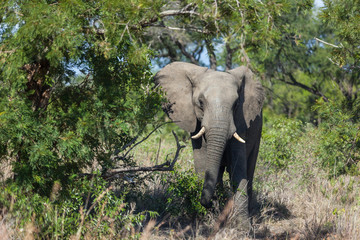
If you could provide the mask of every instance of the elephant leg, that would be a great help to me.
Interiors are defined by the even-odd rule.
[[[248,133],[247,139],[251,139],[254,141],[248,145],[252,147],[251,149],[250,147],[246,149],[247,153],[247,167],[248,187],[247,191],[248,193],[249,209],[249,213],[251,212],[253,203],[252,199],[253,189],[253,178],[257,159],[260,145],[260,141],[262,128],[262,119],[263,118],[259,117],[255,119],[254,126]]]
[[[226,154],[231,157],[229,160],[228,169],[233,190],[234,194],[234,203],[235,223],[238,228],[245,231],[249,231],[251,228],[249,217],[248,206],[248,195],[247,191],[248,187],[247,166],[246,155],[246,151],[245,144],[230,140],[230,147],[229,152]]]
[[[247,166],[247,180],[248,178],[247,191],[249,205],[248,208],[249,213],[251,212],[252,208],[252,204],[253,186],[253,180],[254,172],[256,164],[256,160],[258,155],[259,147],[260,144],[257,144],[253,149],[251,152],[248,157]]]
[[[199,179],[204,179],[206,168],[206,159],[207,155],[206,148],[207,150],[206,143],[203,139],[204,138],[200,138],[198,139],[192,139],[193,152],[194,158],[194,162],[195,170],[198,175],[201,178]]]

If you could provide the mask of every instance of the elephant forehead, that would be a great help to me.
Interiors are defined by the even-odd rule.
[[[223,72],[215,71],[211,72],[205,72],[201,77],[201,81],[209,81],[214,83],[212,84],[218,84],[219,82],[223,82],[223,84],[232,84],[236,82],[236,80],[231,74]]]
[[[212,98],[210,99],[222,101],[227,99],[232,101],[238,98],[238,86],[236,82],[233,78],[232,76],[225,76],[230,74],[218,74],[217,77],[213,77],[209,76],[203,79],[200,92],[203,92],[205,97],[208,98]]]

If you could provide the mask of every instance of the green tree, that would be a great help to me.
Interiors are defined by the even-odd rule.
[[[326,26],[332,30],[332,38],[327,42],[323,42],[329,52],[329,58],[336,70],[330,77],[336,82],[345,98],[345,106],[356,113],[359,106],[358,94],[360,89],[360,1],[356,0],[345,1],[331,0],[325,0],[324,5],[320,17],[324,22]],[[356,114],[358,119],[359,114]]]
[[[0,156],[2,160],[12,158],[16,182],[30,186],[44,194],[48,194],[54,181],[61,181],[65,187],[70,176],[92,166],[96,163],[103,169],[111,167],[114,163],[110,161],[111,154],[124,145],[148,123],[152,123],[153,116],[159,109],[159,95],[152,90],[152,75],[149,62],[150,52],[135,40],[141,29],[144,19],[153,17],[162,5],[163,1],[131,1],[125,3],[121,1],[1,1],[0,71]]]

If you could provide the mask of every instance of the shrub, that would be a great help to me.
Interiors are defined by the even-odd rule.
[[[192,217],[197,216],[201,216],[205,215],[207,211],[200,203],[203,181],[199,180],[197,175],[192,170],[183,172],[177,171],[175,170],[168,176],[163,179],[163,184],[168,184],[167,193],[168,194],[167,201],[168,206],[166,210],[170,212],[174,215],[183,215]]]
[[[359,175],[360,173],[359,166],[360,168],[360,124],[359,120],[354,119],[354,114],[351,112],[343,108],[341,102],[337,103],[331,101],[327,103],[323,102],[319,102],[315,108],[318,112],[322,120],[318,128],[318,138],[319,140],[315,152],[324,167],[328,169],[330,176],[336,176],[340,174],[348,173],[354,175]]]
[[[290,161],[294,161],[295,157],[296,145],[298,140],[302,134],[302,122],[298,120],[282,118],[278,118],[265,124],[262,135],[261,146],[259,158],[264,164],[269,166],[274,171],[285,169],[288,165]]]
[[[125,200],[128,190],[124,188],[121,196],[116,196],[106,182],[101,177],[96,176],[90,179],[84,179],[72,182],[71,190],[66,193],[57,195],[62,186],[58,185],[53,187],[51,198],[33,192],[13,184],[6,186],[1,186],[0,197],[0,207],[7,213],[5,221],[13,224],[11,227],[14,230],[15,238],[24,238],[23,234],[30,224],[32,225],[31,233],[35,238],[42,239],[68,239],[72,236],[80,237],[85,235],[94,238],[122,238],[133,234],[135,227],[140,226],[148,215],[154,218],[157,214],[154,212],[146,212],[134,213],[132,208]],[[16,220],[14,224],[12,219]]]

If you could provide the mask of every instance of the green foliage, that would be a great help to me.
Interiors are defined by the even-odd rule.
[[[84,179],[80,181],[73,182],[72,188],[67,194],[66,198],[62,195],[58,195],[58,192],[61,188],[60,184],[55,184],[52,190],[52,197],[48,198],[19,187],[13,184],[6,186],[2,185],[0,193],[0,205],[2,209],[8,213],[7,218],[17,220],[16,225],[12,226],[17,232],[16,237],[23,238],[22,234],[28,231],[36,238],[43,239],[67,239],[78,234],[89,236],[92,238],[122,238],[130,235],[132,228],[142,224],[149,213],[151,217],[156,217],[156,213],[152,212],[142,212],[134,214],[131,210],[130,206],[124,200],[128,190],[124,189],[121,196],[116,196],[106,182],[101,178],[96,176],[89,180]]]
[[[343,95],[347,99],[343,107],[350,109],[351,111],[357,99],[360,86],[360,61],[359,63],[360,55],[360,50],[359,46],[360,38],[360,28],[359,24],[360,14],[360,4],[359,0],[350,0],[345,2],[337,0],[324,0],[324,7],[319,16],[327,28],[331,29],[332,35],[331,33],[330,44],[326,44],[326,48],[328,49],[328,55],[336,68],[336,74],[333,75]]]
[[[360,122],[353,121],[353,115],[345,109],[341,108],[342,104],[334,102],[325,103],[320,101],[315,108],[319,113],[322,119],[322,121],[317,130],[319,139],[316,151],[317,155],[321,161],[323,166],[327,168],[331,176],[335,176],[346,173],[354,175],[359,175],[360,173],[359,169],[360,163],[360,134],[359,136],[360,128]]]
[[[283,118],[277,118],[265,124],[265,126],[262,135],[260,154],[259,157],[264,164],[268,165],[270,170],[273,171],[283,170],[287,168],[288,164],[296,160],[295,156],[295,151],[297,147],[296,143],[302,135],[302,130],[303,124],[298,120],[289,119]]]
[[[168,184],[167,192],[168,196],[167,201],[168,206],[167,211],[171,212],[174,215],[180,215],[193,217],[194,216],[201,216],[205,215],[207,211],[200,203],[201,194],[202,190],[203,182],[199,180],[197,174],[196,175],[193,170],[191,171],[186,171],[182,172],[178,171],[173,171],[170,176],[164,179],[164,184]]]
[[[114,1],[98,2],[81,1],[71,2],[51,2],[45,1],[35,2],[3,1],[1,11],[2,19],[0,23],[0,63],[0,161],[12,159],[16,182],[32,188],[39,193],[49,196],[51,187],[55,181],[60,181],[64,189],[69,185],[69,177],[94,166],[104,170],[114,165],[110,160],[111,154],[122,147],[149,124],[154,123],[154,114],[160,110],[160,94],[153,89],[152,76],[149,59],[151,52],[134,40],[135,33],[130,33],[122,23],[131,21],[134,28],[142,19],[143,15],[133,9],[144,4],[149,7],[148,1],[126,3]],[[158,3],[151,6],[155,13],[159,7]]]
[[[267,167],[269,171],[276,171],[288,169],[287,168],[291,162],[292,166],[296,162],[300,164],[307,159],[301,159],[304,152],[310,157],[315,158],[322,168],[327,172],[330,177],[335,177],[342,174],[359,175],[360,157],[359,146],[360,148],[360,125],[358,118],[354,118],[354,113],[346,109],[342,108],[343,104],[341,101],[337,102],[327,102],[319,101],[313,110],[317,112],[321,121],[317,127],[312,126],[304,127],[300,121],[291,119],[279,118],[272,116],[267,116],[265,126],[263,130],[259,161]]]

